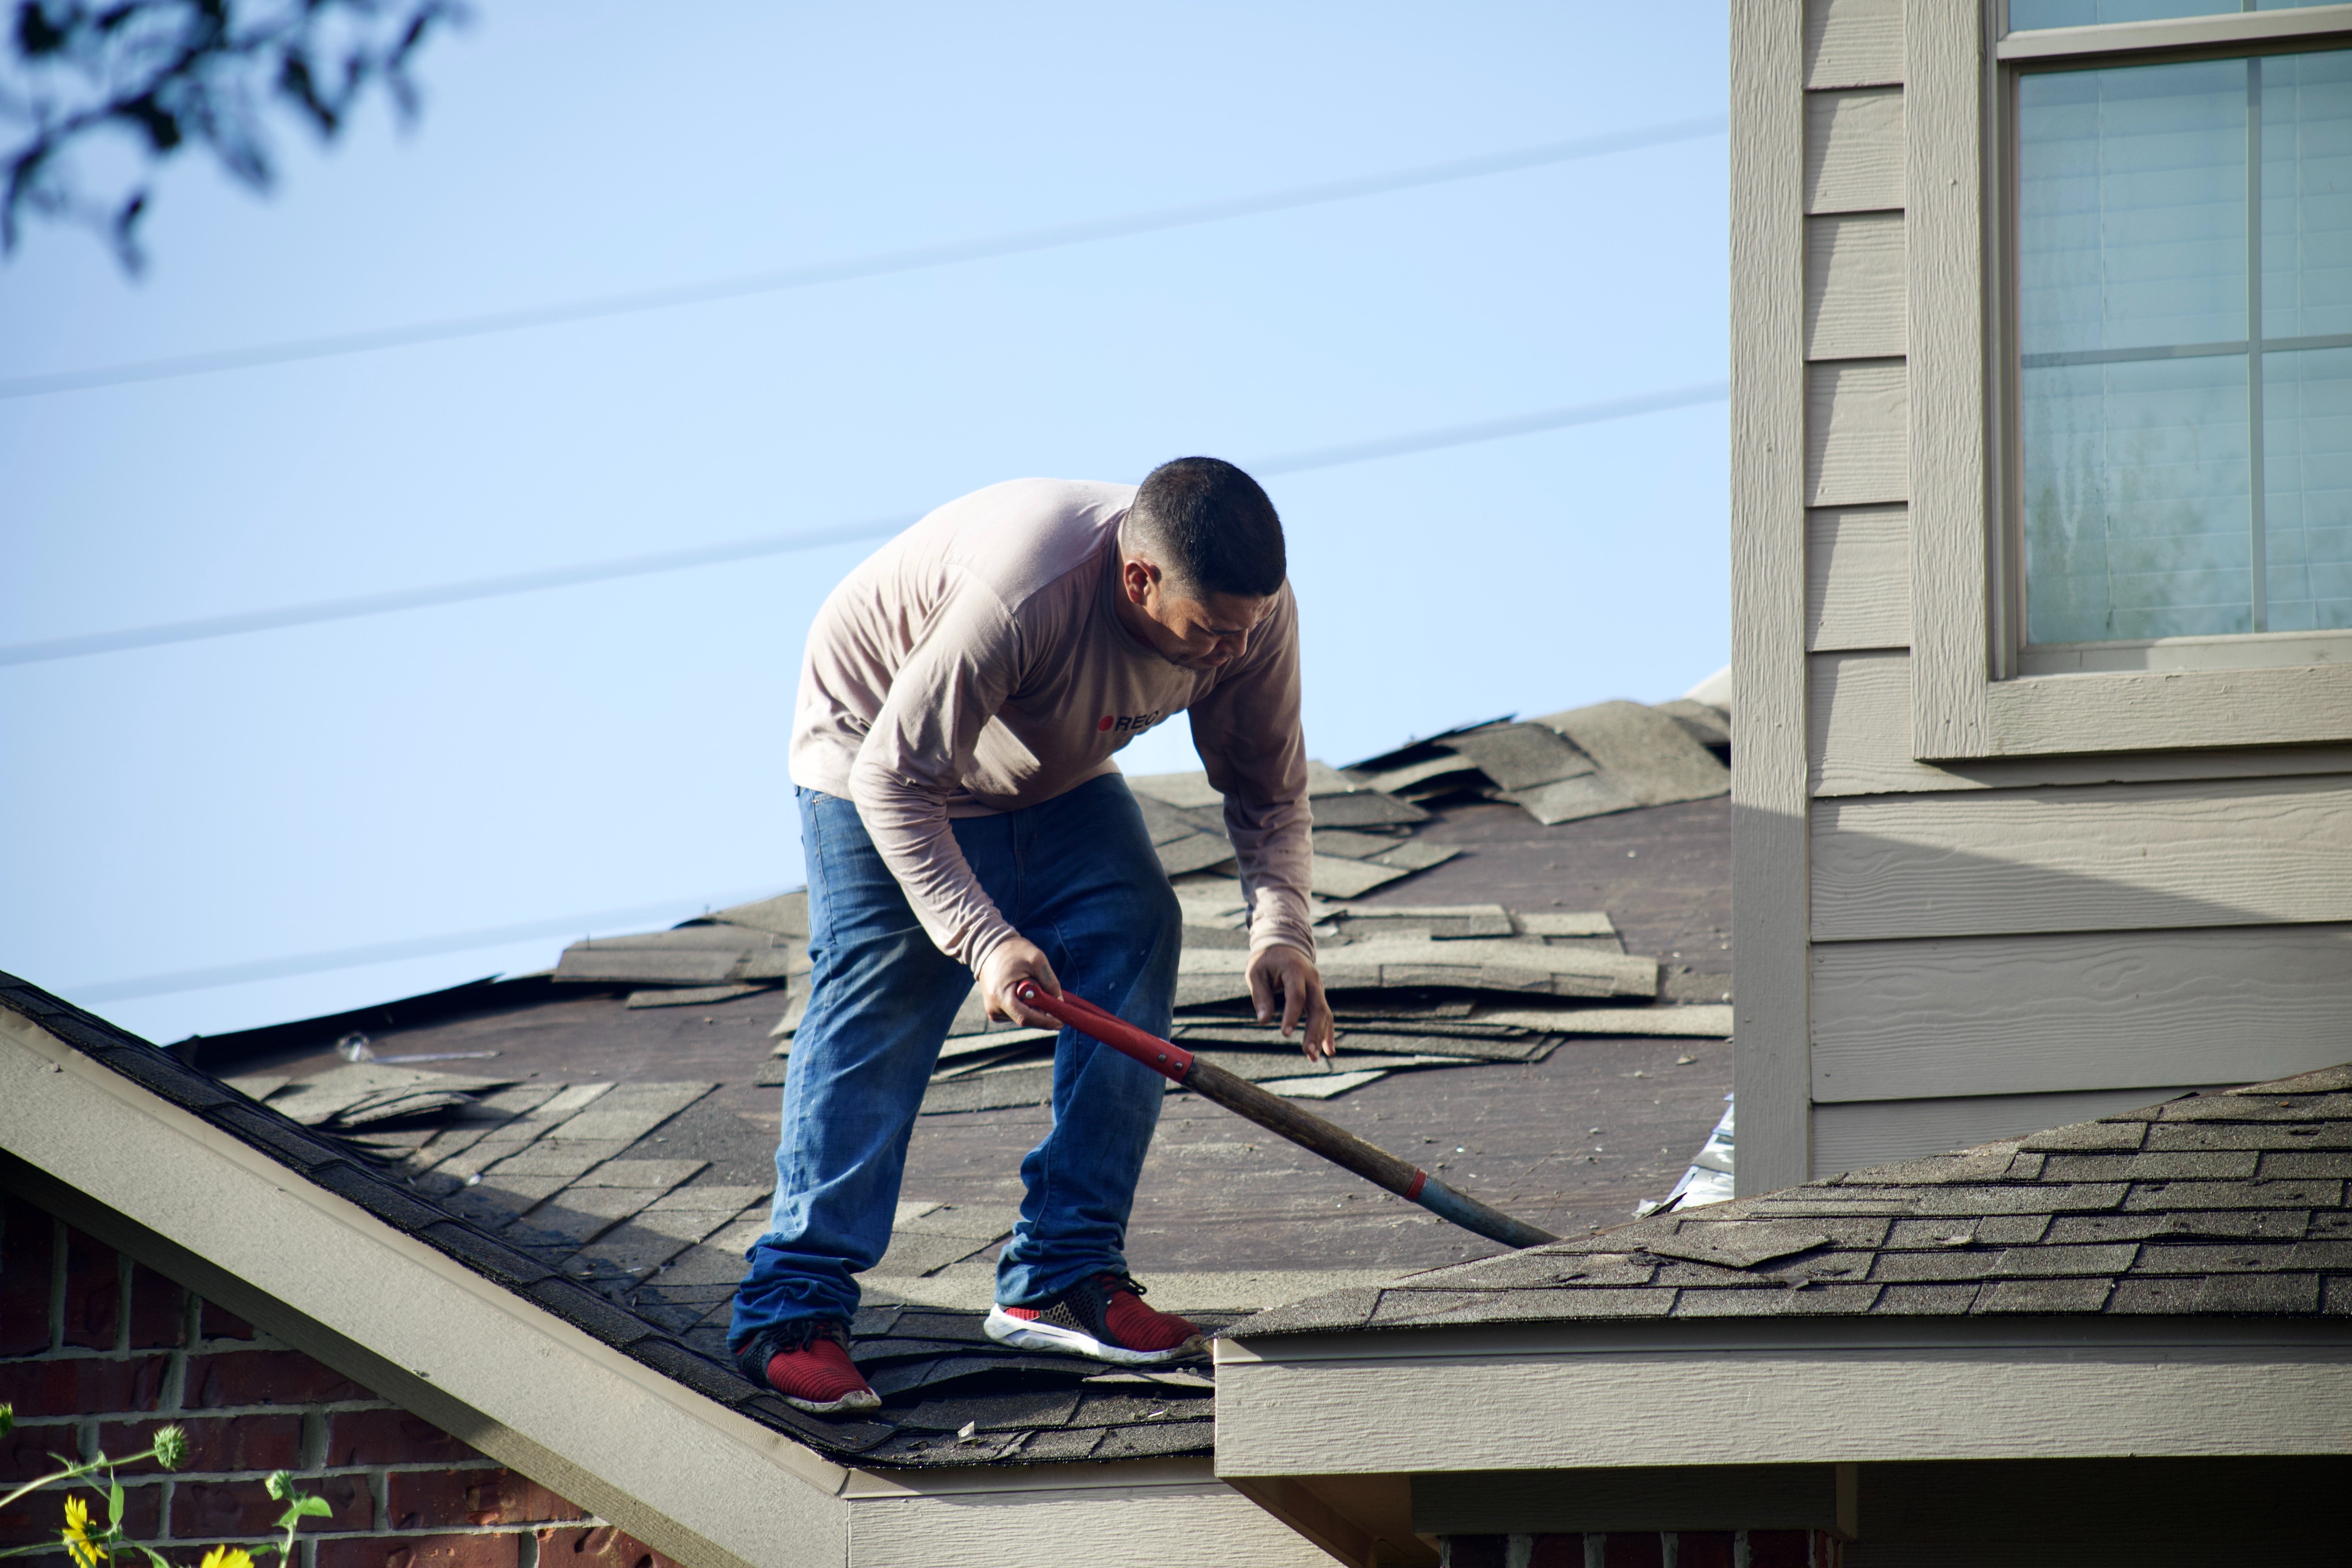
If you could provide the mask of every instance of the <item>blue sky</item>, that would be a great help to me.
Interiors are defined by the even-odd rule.
[[[1132,480],[1163,458],[1196,450],[1243,459],[1721,380],[1726,363],[1726,151],[1720,136],[1290,212],[763,296],[401,349],[0,401],[0,641],[16,644],[903,514],[1019,474]],[[0,380],[564,302],[1255,193],[1722,112],[1726,40],[1720,3],[1639,6],[562,5],[480,0],[474,24],[425,56],[425,115],[404,135],[381,106],[324,154],[282,126],[280,188],[257,200],[190,158],[165,172],[135,283],[81,233],[42,228],[0,273]],[[158,1040],[297,1017],[552,962],[562,928],[637,929],[800,880],[784,739],[807,619],[864,544],[761,560],[272,632],[0,668],[0,966],[66,994],[140,978],[526,926],[551,935],[95,1005]],[[1717,404],[1273,479],[1303,607],[1309,752],[1336,763],[1468,719],[1678,693],[1727,660],[1727,414]],[[1192,766],[1181,724],[1129,752],[1136,772]]]

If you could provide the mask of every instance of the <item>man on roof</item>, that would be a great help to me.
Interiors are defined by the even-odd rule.
[[[942,506],[866,560],[829,597],[810,631],[789,750],[807,863],[812,994],[790,1051],[772,1215],[737,1295],[729,1342],[748,1376],[820,1415],[871,1409],[880,1403],[847,1352],[859,1274],[887,1247],[911,1130],[949,1027],[975,983],[992,1017],[1056,1028],[1015,991],[1072,992],[1155,1034],[1169,1033],[1181,950],[1181,908],[1113,754],[1181,710],[1217,790],[1250,907],[1249,988],[1259,1016],[1298,1029],[1308,1058],[1329,1057],[1334,1035],[1308,926],[1310,842],[1296,615],[1278,515],[1254,479],[1221,459],[1186,457],[1152,470],[1140,487],[1032,479],[997,484]],[[1145,1305],[1122,1251],[1137,1180],[1160,1110],[1164,1079],[1111,1048],[1064,1029],[1055,1044],[1052,1131],[1024,1160],[1021,1217],[1001,1257],[986,1331],[999,1342],[1125,1364],[1160,1364],[1198,1352],[1194,1325]]]

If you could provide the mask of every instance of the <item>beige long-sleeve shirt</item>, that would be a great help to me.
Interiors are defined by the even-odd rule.
[[[1212,782],[1225,796],[1224,819],[1252,904],[1252,944],[1314,951],[1307,904],[1311,857],[1295,603],[1286,583],[1241,656],[1213,672],[1181,668],[1132,637],[1117,616],[1118,527],[1136,494],[1135,486],[1024,479],[989,487],[940,507],[869,557],[830,595],[809,634],[789,756],[794,784],[850,800],[931,940],[974,970],[1014,931],[983,891],[950,832],[950,820],[1034,805],[1117,768],[1114,752],[1178,711],[1189,711],[1194,742]]]

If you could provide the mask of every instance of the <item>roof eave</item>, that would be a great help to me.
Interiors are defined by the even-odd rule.
[[[1710,1464],[1822,1464],[1944,1459],[2352,1453],[2352,1326],[2332,1320],[2236,1318],[1758,1319],[1687,1321],[1549,1323],[1271,1336],[1218,1341],[1218,1474],[1224,1479],[1585,1468]]]

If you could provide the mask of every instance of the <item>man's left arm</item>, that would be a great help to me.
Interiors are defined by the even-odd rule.
[[[1316,961],[1307,900],[1311,883],[1311,824],[1301,713],[1296,603],[1286,584],[1245,652],[1190,711],[1193,738],[1212,784],[1224,795],[1224,818],[1250,903],[1251,952],[1247,978],[1259,1020],[1271,1021],[1278,1005],[1283,1035],[1303,1027],[1302,1048],[1311,1059],[1332,1056],[1336,1031]]]

